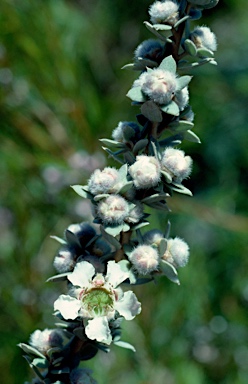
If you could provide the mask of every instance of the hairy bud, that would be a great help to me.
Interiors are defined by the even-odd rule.
[[[185,155],[184,151],[178,149],[170,148],[166,148],[162,155],[161,163],[162,169],[170,173],[173,178],[173,182],[174,181],[178,183],[181,183],[183,179],[187,178],[190,175],[192,167],[192,160],[190,156],[185,156]]]
[[[149,156],[141,155],[136,158],[136,162],[129,167],[129,173],[133,179],[134,184],[137,189],[150,188],[157,185],[160,180],[160,165],[158,160],[153,156]]]

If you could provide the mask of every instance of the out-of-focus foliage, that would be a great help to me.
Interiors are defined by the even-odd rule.
[[[148,0],[127,4],[125,0],[31,1],[3,0],[1,4],[0,21],[1,40],[0,51],[0,100],[1,118],[0,141],[0,169],[1,187],[0,218],[1,263],[0,346],[1,383],[19,384],[32,376],[16,344],[27,341],[30,333],[37,328],[53,327],[52,304],[64,287],[43,282],[54,272],[52,265],[57,246],[48,236],[55,234],[60,236],[68,224],[86,219],[89,215],[88,206],[69,188],[69,184],[85,182],[92,170],[103,165],[104,157],[97,152],[101,148],[97,138],[108,136],[120,120],[134,120],[136,110],[124,96],[137,73],[120,70],[121,66],[130,61],[132,52],[142,40],[151,36],[142,24],[147,17]],[[109,355],[101,353],[86,365],[95,369],[94,376],[100,383],[141,384],[161,383],[174,384],[246,384],[248,380],[248,260],[247,178],[248,156],[247,148],[248,58],[246,50],[248,36],[246,15],[248,10],[247,1],[221,0],[217,7],[205,12],[204,22],[217,34],[219,45],[217,56],[219,67],[203,67],[195,70],[191,88],[191,104],[195,113],[195,131],[202,138],[203,144],[184,144],[183,149],[194,158],[194,172],[187,185],[194,191],[194,199],[175,195],[171,201],[172,234],[184,237],[191,246],[191,258],[188,268],[180,270],[181,287],[176,286],[162,278],[156,286],[148,285],[135,290],[143,305],[143,312],[136,320],[125,324],[124,336],[136,346],[137,354],[113,347]],[[154,225],[164,228],[166,220],[161,215],[153,220]]]

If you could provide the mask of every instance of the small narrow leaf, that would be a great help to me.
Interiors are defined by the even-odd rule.
[[[100,228],[100,232],[101,230],[102,235],[108,243],[109,243],[114,246],[118,251],[119,248],[120,250],[122,246],[116,238],[105,231],[103,226],[101,224]]]
[[[188,85],[192,78],[192,76],[184,75],[186,76],[181,76],[181,77],[177,79],[177,90],[179,91],[186,87]]]
[[[188,19],[192,17],[188,15],[187,15],[185,16],[181,19],[176,22],[173,27],[176,28],[182,23]]]
[[[55,240],[61,244],[64,245],[68,243],[63,239],[59,237],[55,236],[51,236],[49,237]]]
[[[133,148],[133,152],[136,156],[137,155],[139,151],[143,150],[147,145],[149,141],[147,140],[149,139],[143,139],[139,140],[134,146]]]
[[[191,122],[184,120],[175,121],[171,122],[168,126],[170,129],[171,130],[175,132],[181,132],[186,131],[194,127],[194,124]]]
[[[31,364],[32,366],[36,366],[38,368],[44,369],[48,367],[49,363],[48,365],[48,361],[43,355],[43,358],[37,358],[33,359],[32,363]]]
[[[197,51],[197,56],[202,57],[214,57],[214,55],[213,51],[210,50],[206,48],[198,48]]]
[[[20,344],[16,344],[26,353],[31,354],[39,357],[44,358],[44,355],[36,349],[27,344],[23,343],[18,343]]]
[[[144,23],[147,29],[151,32],[157,37],[162,40],[162,41],[167,42],[167,38],[161,34],[157,31],[156,30],[153,26],[153,25],[146,21],[144,21]]]
[[[193,131],[189,130],[188,130],[182,135],[184,135],[184,139],[189,141],[191,142],[195,142],[200,144],[201,143],[200,139]]]
[[[186,39],[184,42],[184,47],[187,52],[188,53],[192,56],[196,56],[197,54],[197,48],[194,43],[190,39]]]
[[[167,249],[167,240],[163,238],[162,240],[161,238],[158,248],[160,257],[162,257],[165,253]]]
[[[168,278],[173,282],[179,285],[180,285],[180,282],[178,278],[178,274],[175,268],[172,264],[169,263],[164,260],[161,260],[160,265],[160,267],[164,275]]]
[[[115,148],[124,148],[125,146],[125,144],[117,141],[103,138],[98,140],[104,144],[104,145],[108,145]]]
[[[130,344],[126,342],[120,340],[118,341],[114,341],[114,344],[118,346],[123,348],[133,350],[131,351],[136,352],[135,347]]]
[[[71,273],[69,272],[65,272],[67,273],[63,273],[61,274],[55,275],[47,279],[46,282],[54,282],[63,281],[67,280],[67,276]]]

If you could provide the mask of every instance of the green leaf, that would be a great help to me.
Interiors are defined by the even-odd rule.
[[[63,239],[59,237],[55,236],[51,236],[49,237],[55,240],[61,244],[64,245],[68,243]]]
[[[162,41],[167,42],[167,38],[158,32],[153,26],[153,25],[146,21],[144,21],[144,23],[147,29],[151,32],[157,37],[162,40]]]
[[[35,348],[30,346],[30,345],[23,343],[18,343],[20,344],[16,344],[26,353],[31,354],[39,357],[44,358],[44,355],[36,349]]]
[[[146,102],[141,106],[141,113],[148,119],[153,122],[161,122],[163,118],[162,119],[162,114],[160,109],[158,105],[156,104],[151,100]]]
[[[172,29],[173,28],[169,25],[163,24],[154,24],[152,25],[153,29],[154,29],[158,31],[171,31]]]
[[[144,147],[145,149],[149,141],[147,140],[149,139],[142,139],[140,140],[135,144],[133,148],[133,152],[135,155],[139,153],[138,152],[144,149]]]
[[[103,144],[108,146],[108,145],[115,148],[124,148],[125,146],[125,144],[117,141],[103,138],[98,140],[103,143]]]
[[[162,111],[166,113],[171,115],[178,116],[180,112],[179,109],[178,105],[173,101],[172,100],[169,104],[165,105],[163,105],[160,107]]]
[[[194,127],[194,124],[191,122],[184,120],[175,121],[171,122],[168,126],[170,129],[171,130],[175,132],[181,132],[189,130],[189,129]]]
[[[150,204],[155,202],[159,202],[166,199],[167,197],[168,199],[168,194],[164,193],[165,194],[155,194],[147,197],[141,200],[142,203],[147,204],[147,203]]]
[[[167,249],[167,240],[163,238],[164,239],[161,239],[159,244],[158,249],[160,257],[162,257],[165,253]]]
[[[67,273],[58,274],[51,277],[46,280],[46,282],[54,282],[63,281],[67,280],[67,276],[72,272],[65,272]]]
[[[177,91],[179,91],[186,87],[188,85],[192,78],[192,76],[184,75],[186,76],[181,76],[181,77],[177,79]]]
[[[184,42],[184,47],[187,53],[188,53],[192,56],[196,56],[197,54],[197,48],[195,44],[190,39],[186,39]]]
[[[174,191],[180,193],[185,194],[189,196],[193,196],[191,191],[185,187],[181,184],[174,183],[170,185],[170,188]]]
[[[132,180],[127,182],[119,189],[118,194],[123,195],[129,190],[133,187],[133,182]]]
[[[190,18],[192,18],[188,15],[185,16],[181,19],[176,22],[173,27],[176,28],[182,23]]]
[[[179,285],[180,285],[180,282],[178,278],[178,274],[175,268],[172,264],[169,263],[164,260],[161,260],[160,265],[160,267],[164,275],[168,278],[173,282]]]
[[[108,197],[110,195],[108,194],[98,194],[100,195],[96,195],[93,200],[96,202],[97,202],[103,199]]]
[[[49,364],[47,359],[43,356],[43,358],[37,358],[33,359],[32,363],[30,364],[33,366],[35,366],[39,368],[43,369],[47,368]]]
[[[198,48],[197,51],[197,56],[202,57],[214,57],[214,55],[213,51],[212,51],[208,49],[203,47],[204,48]]]
[[[121,223],[123,224],[117,225],[108,226],[104,227],[104,230],[110,235],[114,237],[120,234],[120,232],[124,231],[125,232],[129,230],[130,228],[130,226],[125,223]]]
[[[78,195],[84,198],[92,199],[90,198],[92,198],[92,194],[91,194],[86,190],[87,186],[78,185],[75,185],[71,186]]]
[[[121,249],[122,246],[117,239],[105,231],[103,226],[101,224],[100,228],[100,232],[101,230],[102,235],[107,242],[114,246],[117,250]]]
[[[201,142],[199,137],[192,131],[191,130],[187,130],[183,135],[185,140],[192,142],[195,142],[200,144]]]
[[[172,182],[172,178],[170,174],[169,173],[165,171],[161,171],[161,173],[164,177],[166,182],[170,184]]]
[[[150,223],[146,221],[144,221],[142,222],[137,224],[133,226],[132,225],[132,230],[137,230],[142,228],[148,225],[150,225]]]
[[[167,56],[167,57],[163,59],[163,60],[159,66],[159,68],[164,70],[169,71],[173,73],[176,73],[177,67],[176,62],[172,56]]]
[[[132,87],[128,92],[126,96],[130,98],[132,100],[138,102],[142,102],[146,101],[146,99],[142,91],[141,92],[141,87],[137,86],[133,87]]]
[[[126,342],[120,340],[118,341],[114,341],[114,344],[118,346],[123,348],[133,350],[131,351],[136,352],[135,347],[130,344]]]

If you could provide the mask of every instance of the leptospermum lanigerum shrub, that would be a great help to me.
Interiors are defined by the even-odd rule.
[[[189,258],[189,245],[179,237],[170,238],[170,222],[161,229],[150,229],[146,206],[168,213],[167,199],[175,193],[192,194],[182,183],[190,175],[192,168],[192,158],[179,147],[184,140],[200,143],[199,137],[193,132],[194,114],[189,104],[189,84],[192,78],[187,72],[195,67],[205,64],[216,64],[213,56],[217,46],[215,34],[207,27],[198,25],[190,29],[191,22],[200,19],[203,10],[214,7],[219,0],[165,0],[153,2],[148,11],[150,19],[144,23],[153,36],[136,47],[134,55],[134,62],[123,67],[138,71],[137,77],[127,94],[137,111],[136,122],[120,121],[113,131],[111,139],[101,139],[105,152],[116,160],[118,166],[95,170],[89,179],[87,185],[73,185],[75,192],[83,198],[91,201],[94,223],[71,224],[65,231],[64,238],[54,237],[60,244],[60,248],[54,260],[54,266],[58,274],[50,278],[49,282],[66,281],[68,288],[67,294],[61,294],[54,303],[54,312],[59,321],[55,329],[36,330],[30,337],[28,344],[20,344],[30,365],[37,375],[33,383],[88,384],[96,383],[90,370],[85,367],[79,367],[80,362],[93,358],[99,350],[108,352],[113,344],[136,351],[134,347],[121,339],[121,325],[124,320],[131,321],[141,312],[141,304],[135,294],[135,285],[153,282],[159,278],[168,278],[179,285],[178,269],[186,265]]]

